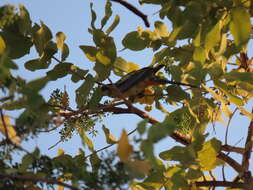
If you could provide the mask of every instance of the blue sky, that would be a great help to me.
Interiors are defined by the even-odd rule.
[[[59,31],[64,32],[67,37],[66,42],[69,46],[70,50],[70,55],[67,61],[75,64],[84,69],[92,69],[93,64],[86,59],[78,45],[92,45],[92,39],[87,30],[90,24],[90,14],[89,3],[92,1],[84,0],[77,0],[73,1],[65,0],[45,0],[41,1],[35,0],[1,0],[0,5],[7,4],[23,4],[29,10],[32,21],[37,22],[43,21],[50,28],[54,35]],[[56,156],[58,148],[64,149],[66,153],[74,155],[78,153],[78,148],[82,147],[80,139],[77,134],[67,142],[61,143],[52,150],[47,149],[59,140],[58,130],[54,132],[43,134],[37,139],[25,142],[24,146],[31,151],[36,146],[42,147],[42,153],[52,156]],[[113,13],[120,15],[121,21],[118,27],[112,32],[112,36],[117,39],[116,43],[118,50],[123,48],[121,41],[125,34],[131,31],[136,30],[139,25],[146,29],[141,19],[118,4],[112,3]],[[125,115],[121,116],[117,115],[106,119],[101,123],[97,125],[97,130],[104,124],[109,128],[115,137],[119,137],[121,133],[122,128],[126,128],[128,131],[133,130],[140,119],[135,116],[129,116]],[[249,122],[244,116],[239,116],[233,119],[229,132],[229,144],[233,145],[235,143],[245,135]],[[141,66],[147,66],[152,62],[153,51],[149,50],[133,52],[128,50],[117,53],[128,61],[134,62]],[[67,77],[54,83],[50,83],[49,86],[42,90],[42,94],[48,97],[54,88],[59,88],[63,89],[64,85],[73,101],[75,89],[81,84],[72,84]],[[28,59],[38,58],[33,48],[30,54],[23,58],[16,61],[21,69],[17,74],[22,76],[30,80],[44,75],[46,71],[30,72],[24,69],[23,65]],[[140,8],[144,13],[149,15],[150,24],[159,19],[156,13],[160,8],[156,6],[140,6],[137,1],[129,0],[128,2],[132,3]],[[94,9],[97,13],[99,18],[97,24],[100,24],[100,19],[104,12],[104,8],[105,0],[94,0]],[[174,141],[168,138],[165,139],[156,147],[158,152],[165,150],[174,145]],[[97,137],[93,138],[96,149],[100,148],[106,145],[104,136],[101,132]],[[216,128],[216,137],[220,139],[224,139],[224,132],[225,126],[218,124]],[[159,112],[150,112],[153,116],[162,121],[164,115]],[[245,137],[239,145],[244,146]],[[232,170],[227,171],[232,174]],[[248,110],[252,108],[249,105]],[[154,29],[152,25],[150,29]],[[212,131],[210,126],[210,131]]]

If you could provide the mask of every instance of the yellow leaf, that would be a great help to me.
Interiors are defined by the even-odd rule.
[[[103,125],[102,128],[106,137],[106,141],[108,144],[112,144],[116,143],[116,139],[115,138],[110,132],[110,130]]]
[[[253,118],[253,114],[249,112],[244,108],[242,107],[238,107],[239,111],[240,109],[241,114],[246,116],[247,117],[252,120]]]
[[[120,158],[120,160],[124,162],[128,162],[129,159],[131,154],[132,154],[133,149],[131,145],[129,144],[128,140],[128,136],[125,130],[123,130],[120,140],[118,141],[117,154]]]
[[[6,47],[5,43],[2,37],[0,35],[0,54],[4,54],[3,53]]]
[[[64,190],[64,186],[58,185],[57,190]],[[64,182],[64,179],[62,178],[58,181]]]
[[[13,143],[18,144],[20,143],[21,139],[17,136],[15,128],[11,125],[10,118],[8,115],[4,115],[3,120],[1,117],[0,124],[0,132],[4,135],[6,136],[6,132],[7,132],[9,140]]]
[[[101,51],[99,51],[96,55],[96,57],[99,61],[100,62],[105,65],[107,65],[111,63],[110,57],[109,59],[107,56],[103,55]]]
[[[221,105],[221,109],[225,116],[229,118],[231,117],[232,113],[228,106],[229,105],[227,105],[223,103]]]
[[[141,160],[135,160],[133,161],[132,161],[128,163],[133,169],[139,173],[144,174],[146,175],[152,167],[150,162],[149,161]]]
[[[58,149],[58,151],[57,155],[60,156],[64,154],[64,150],[62,149]]]
[[[127,69],[127,73],[137,70],[141,69],[140,68],[138,64],[132,62],[128,62],[127,64],[128,68]]]

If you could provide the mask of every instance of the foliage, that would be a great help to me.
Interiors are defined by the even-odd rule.
[[[229,138],[226,134],[224,142],[212,136],[207,129],[208,125],[214,125],[218,122],[225,122],[228,131],[230,121],[237,111],[252,122],[253,117],[251,112],[247,111],[252,96],[253,86],[252,59],[248,57],[247,49],[251,34],[251,19],[253,15],[252,1],[245,0],[167,0],[140,0],[141,4],[159,5],[159,20],[154,22],[154,31],[139,27],[135,30],[126,32],[124,39],[115,39],[111,34],[120,22],[120,15],[115,15],[110,25],[108,21],[112,18],[113,12],[111,2],[107,1],[105,7],[105,14],[97,28],[98,18],[91,2],[91,21],[89,31],[94,45],[78,45],[86,57],[94,66],[95,75],[71,62],[67,61],[71,50],[65,42],[66,36],[61,30],[54,36],[49,27],[44,22],[36,23],[31,21],[28,10],[21,4],[18,9],[11,5],[0,6],[0,86],[1,90],[0,121],[0,130],[2,137],[0,144],[0,188],[9,189],[42,189],[46,186],[54,189],[55,185],[78,189],[131,189],[135,190],[172,189],[206,189],[217,186],[234,187],[245,189],[252,189],[253,179],[249,170],[249,161],[252,147],[253,125],[249,125],[245,148],[236,147],[227,144]],[[160,86],[145,89],[146,95],[133,103],[119,94],[119,101],[112,101],[103,95],[101,87],[109,77],[116,75],[121,77],[130,72],[139,69],[139,65],[120,56],[115,42],[121,40],[125,51],[141,51],[151,47],[154,54],[151,66],[165,64],[164,73],[157,73],[164,78],[169,78],[173,81],[194,85],[195,88],[186,88],[178,85]],[[74,156],[61,152],[54,158],[41,154],[39,147],[31,153],[22,148],[22,141],[28,141],[44,132],[48,133],[60,128],[61,142],[72,137],[74,132],[79,133],[83,144],[92,154],[86,154],[81,148],[79,154]],[[103,125],[103,130],[107,144],[102,150],[96,150],[88,134],[97,135],[95,125],[109,117],[108,113],[117,114],[135,114],[143,119],[132,132],[128,133],[124,130],[118,140],[110,134],[110,129]],[[68,82],[80,84],[75,91],[74,105],[72,105],[67,91],[53,90],[48,100],[39,92],[51,83],[68,76],[72,79]],[[41,70],[45,76],[30,81],[15,75],[13,71],[19,69],[18,60],[30,53],[31,48],[35,48],[38,57],[24,62],[24,68],[32,72]],[[219,166],[224,167],[226,163],[237,172],[236,180],[231,182],[215,180],[211,172]],[[178,143],[156,155],[155,145],[160,141],[173,137]],[[159,122],[140,109],[139,104],[144,104],[147,112],[155,109],[164,114],[164,120]],[[144,14],[128,3],[114,0],[142,18]],[[101,156],[98,152],[117,144],[117,152]],[[240,165],[228,152],[235,152],[243,157]],[[17,151],[23,154],[22,160],[17,162],[14,155]],[[134,145],[129,139],[131,133],[136,133]],[[12,111],[20,113],[16,119],[11,118]],[[57,52],[61,53],[60,59],[55,56]],[[168,112],[168,107],[174,108]]]

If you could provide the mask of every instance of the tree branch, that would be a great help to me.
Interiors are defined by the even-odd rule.
[[[150,27],[150,24],[147,17],[149,17],[143,13],[134,6],[126,1],[124,0],[112,0],[110,1],[116,2],[120,4],[132,12],[136,15],[140,17],[143,21],[146,27]]]
[[[244,151],[242,162],[242,166],[245,172],[249,170],[249,161],[251,156],[251,152],[253,147],[253,121],[252,119],[248,128],[248,132],[247,137],[245,144],[245,153]],[[252,112],[253,114],[253,110],[252,108]]]
[[[73,186],[62,182],[55,179],[46,178],[34,176],[14,175],[12,175],[0,173],[0,180],[3,180],[7,178],[7,179],[23,181],[41,182],[45,183],[50,184],[60,185],[68,188],[74,190],[79,190],[79,188]]]
[[[225,144],[227,145],[222,145],[221,150],[224,151],[229,152],[233,152],[241,154],[244,154],[245,150],[244,148],[232,146]]]
[[[204,186],[205,187],[223,187],[244,188],[246,187],[246,184],[245,183],[235,182],[219,181],[201,181],[199,182],[195,182],[195,185],[198,187]]]
[[[222,152],[218,152],[220,153],[217,155],[218,158],[224,161],[229,164],[232,168],[240,174],[243,173],[244,170],[242,166],[236,161],[227,155]]]

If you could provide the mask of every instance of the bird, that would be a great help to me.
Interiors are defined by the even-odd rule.
[[[196,87],[194,85],[171,81],[160,77],[156,75],[155,74],[166,65],[162,64],[155,67],[150,67],[152,66],[141,68],[143,69],[133,71],[122,77],[121,79],[114,83],[110,84],[103,85],[101,88],[102,92],[103,95],[108,96],[114,98],[128,98],[129,100],[133,100],[136,98],[140,98],[144,96],[145,96],[145,89],[150,86],[159,85],[171,84],[182,85],[193,87]]]

